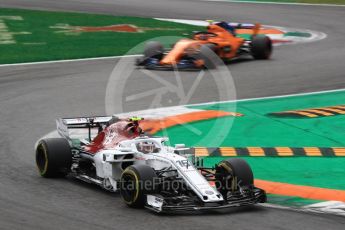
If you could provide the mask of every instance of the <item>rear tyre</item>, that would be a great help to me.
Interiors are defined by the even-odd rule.
[[[234,192],[239,191],[240,187],[243,188],[247,188],[252,189],[254,186],[254,177],[251,168],[245,160],[236,158],[232,158],[223,161],[219,163],[216,169],[216,185],[218,189],[225,198],[229,191]]]
[[[126,204],[130,207],[137,208],[141,208],[145,206],[146,200],[146,195],[151,194],[157,193],[158,187],[157,180],[158,178],[154,170],[150,167],[146,165],[133,165],[126,168],[123,172],[121,176],[120,185],[120,193],[122,198]]]
[[[145,44],[144,53],[144,57],[145,59],[149,58],[153,58],[162,59],[164,50],[163,46],[160,42],[154,41],[150,41]]]
[[[43,177],[49,178],[54,177],[62,177],[66,175],[70,172],[72,161],[72,154],[70,146],[67,140],[62,138],[50,138],[46,139],[40,140],[37,146],[36,151],[36,164],[40,174]]]
[[[269,37],[265,36],[255,36],[252,38],[251,47],[251,52],[252,56],[256,59],[269,59],[272,53],[273,48],[271,39]]]

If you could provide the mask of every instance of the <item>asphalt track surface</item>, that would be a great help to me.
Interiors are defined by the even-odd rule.
[[[64,63],[0,67],[0,192],[0,229],[235,229],[342,229],[345,223],[344,218],[322,214],[317,215],[262,207],[239,209],[234,209],[229,212],[186,215],[157,215],[141,210],[127,209],[117,194],[111,194],[89,185],[73,180],[58,179],[50,180],[40,178],[35,170],[33,146],[37,139],[55,128],[54,119],[58,117],[102,114],[105,110],[104,93],[107,82],[116,60],[99,60]],[[328,39],[313,43],[276,48],[272,61],[249,61],[234,63],[230,66],[237,90],[238,98],[247,98],[345,88],[344,72],[345,56],[345,25],[343,21],[345,9],[335,7],[325,7],[212,3],[207,2],[174,0],[169,1],[139,0],[116,1],[106,0],[43,0],[0,0],[0,7],[10,7],[91,12],[118,15],[145,16],[175,18],[198,19],[209,18],[261,23],[290,27],[304,28],[328,33]],[[207,81],[201,83],[201,88],[188,103],[213,101],[217,99],[214,86]],[[136,78],[132,79],[133,84],[129,84],[128,89],[131,93],[140,92],[154,88],[155,84],[146,84],[146,77],[140,72],[136,72]],[[188,87],[193,81],[193,73],[184,73],[186,79],[183,83]],[[134,104],[124,110],[142,109],[140,103]],[[170,72],[163,72],[161,77],[172,81]],[[177,104],[178,100],[168,100],[166,105]]]

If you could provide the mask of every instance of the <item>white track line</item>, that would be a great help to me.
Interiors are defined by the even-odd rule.
[[[205,105],[218,104],[234,102],[257,101],[256,100],[276,99],[280,98],[295,97],[301,96],[314,95],[323,94],[337,92],[345,91],[345,88],[341,88],[343,89],[327,90],[321,91],[317,91],[305,93],[288,94],[284,95],[272,96],[261,97],[253,98],[241,99],[225,101],[217,101],[202,103],[193,104],[183,105],[181,106],[201,106]]]
[[[269,1],[265,2],[245,1],[241,1],[219,0],[203,0],[201,1],[210,2],[221,2],[236,3],[253,4],[264,4],[281,5],[285,5],[308,6],[315,6],[332,7],[345,7],[345,5],[329,4],[322,4],[314,3],[316,4],[308,3],[300,3],[282,2],[271,2]]]
[[[345,216],[345,204],[344,202],[336,201],[323,201],[325,202],[321,202],[304,206],[302,208],[305,210],[307,210],[320,213],[327,213],[334,214],[342,216]]]
[[[286,206],[270,203],[266,203],[258,205],[268,208],[278,209],[283,210],[287,210],[297,212],[309,213],[318,214],[328,214],[340,216],[345,216],[345,213],[341,210],[339,211],[325,208],[323,209],[317,209],[309,208],[309,206],[313,206],[318,204],[318,203],[311,205],[304,206],[300,207],[292,207]],[[330,202],[332,202],[331,200]]]
[[[34,65],[49,64],[62,63],[75,62],[88,61],[101,60],[105,60],[121,58],[137,57],[142,56],[138,54],[136,55],[131,55],[115,56],[103,57],[89,58],[73,59],[49,61],[31,62],[23,63],[5,64],[1,64],[0,67],[6,67],[17,66]]]

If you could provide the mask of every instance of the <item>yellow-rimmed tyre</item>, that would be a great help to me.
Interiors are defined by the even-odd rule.
[[[53,177],[60,177],[64,176],[70,172],[72,161],[72,154],[70,146],[67,140],[62,138],[49,138],[40,140],[37,146],[36,151],[36,164],[39,172],[42,177],[50,178]]]
[[[244,187],[251,188],[254,186],[254,178],[252,170],[248,163],[245,160],[237,158],[230,158],[219,163],[216,168],[216,177],[215,175],[216,182],[216,186],[220,193],[225,197],[227,196],[228,192],[234,192],[238,191],[240,187]]]
[[[151,194],[157,193],[158,189],[158,178],[153,168],[149,166],[145,165],[133,165],[126,168],[123,172],[121,176],[120,183],[120,192],[121,196],[124,201],[129,207],[140,208],[144,206],[146,202],[146,195]]]

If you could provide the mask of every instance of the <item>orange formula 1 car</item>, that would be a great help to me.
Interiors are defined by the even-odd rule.
[[[143,56],[137,59],[137,65],[142,66],[148,69],[171,69],[175,68],[184,69],[206,68],[211,69],[216,67],[216,58],[215,54],[223,60],[228,61],[243,55],[250,55],[256,59],[269,59],[272,52],[272,42],[270,38],[264,35],[257,35],[260,28],[260,24],[251,24],[244,26],[240,24],[234,25],[233,23],[219,22],[217,23],[210,23],[207,27],[207,31],[201,32],[194,32],[192,39],[181,39],[169,50],[164,50],[162,44],[156,41],[149,41],[145,46]],[[236,29],[249,29],[252,34],[251,39],[249,40],[236,36]]]

